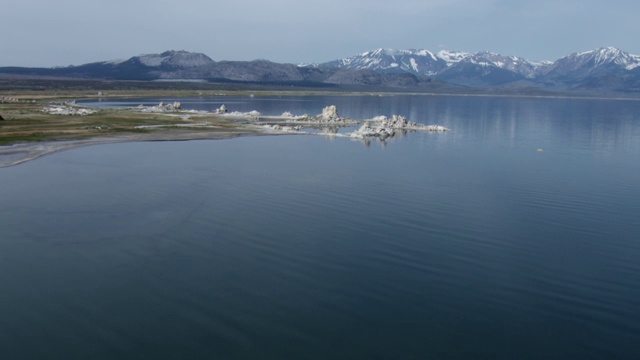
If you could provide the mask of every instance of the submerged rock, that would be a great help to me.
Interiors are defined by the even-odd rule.
[[[326,126],[321,129],[321,133],[326,134],[338,134],[339,128],[340,127],[334,126]]]

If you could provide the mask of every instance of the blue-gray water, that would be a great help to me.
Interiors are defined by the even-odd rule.
[[[394,97],[345,97],[180,99],[186,107],[204,109],[226,104],[229,110],[318,114],[323,106],[336,103],[341,114],[359,119],[381,114],[401,114],[416,122],[442,124],[454,130],[444,133],[412,133],[383,145],[314,136],[246,137],[226,140],[111,144],[69,150],[0,171],[0,359],[203,359],[633,359],[640,350],[640,101],[399,96]]]

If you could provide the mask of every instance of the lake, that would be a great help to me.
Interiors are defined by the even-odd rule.
[[[443,125],[453,130],[442,133],[411,133],[381,143],[308,135],[244,137],[224,140],[125,143],[91,146],[64,151],[0,171],[0,356],[4,359],[179,359],[636,359],[640,341],[640,101],[620,100],[397,95],[393,96],[241,97],[138,99],[88,102],[100,106],[132,106],[179,100],[186,109],[212,110],[224,103],[230,111],[259,111],[265,115],[320,113],[323,106],[336,104],[341,115],[357,119],[396,114],[420,123]]]

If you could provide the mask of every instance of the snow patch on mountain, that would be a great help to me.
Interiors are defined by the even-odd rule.
[[[137,57],[138,59],[143,65],[151,67],[156,67],[161,65],[163,61],[169,58],[169,56],[163,56],[159,54],[144,54]]]
[[[470,53],[445,50],[442,50],[437,53],[438,58],[442,59],[443,60],[447,63],[447,67],[457,63],[471,55]]]
[[[625,68],[627,70],[632,70],[638,67],[640,67],[640,56],[636,55],[633,55],[633,58],[634,62],[626,65]]]
[[[106,64],[113,65],[117,65],[122,63],[126,61],[126,59],[112,59],[114,60],[105,61],[104,63]]]
[[[417,63],[415,59],[416,58],[410,58],[411,68],[417,73],[419,72],[419,68]]]
[[[184,51],[174,53],[167,59],[163,62],[166,66],[167,65],[186,68],[204,66],[213,63],[212,59],[205,55],[200,53],[192,53]]]

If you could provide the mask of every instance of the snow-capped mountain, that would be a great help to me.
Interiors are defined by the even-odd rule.
[[[591,87],[606,84],[617,84],[621,82],[604,77],[619,76],[635,71],[640,77],[640,56],[631,54],[615,48],[607,47],[569,55],[554,62],[548,61],[533,61],[517,56],[506,56],[486,51],[472,53],[443,50],[436,53],[426,50],[403,50],[381,49],[365,52],[352,57],[328,62],[316,66],[332,68],[362,70],[366,69],[380,72],[403,71],[419,76],[426,76],[454,84],[470,86],[497,86],[515,83],[524,83],[535,86],[541,85],[545,86],[578,87]],[[630,80],[628,75],[625,79],[625,84],[631,81],[635,83],[633,75]]]
[[[583,79],[589,76],[601,76],[610,75],[616,73],[624,73],[640,67],[640,56],[633,55],[613,47],[605,47],[589,51],[571,54],[558,60],[548,67],[544,72],[544,77],[550,79],[565,79],[574,81]]]
[[[534,78],[537,74],[541,66],[539,63],[535,63],[523,58],[515,56],[505,56],[491,52],[483,51],[468,56],[459,61],[458,63],[468,62],[469,63],[487,67],[494,67],[510,71],[521,75],[527,78]]]
[[[545,63],[536,63],[520,57],[514,56],[505,56],[490,52],[484,51],[462,56],[458,55],[449,61],[449,66],[438,73],[436,77],[440,79],[454,84],[465,85],[484,86],[501,85],[523,80],[530,80],[535,78],[542,70],[545,66]],[[447,51],[447,55],[452,54]]]
[[[318,66],[323,67],[333,67],[351,69],[366,69],[378,71],[395,71],[400,70],[423,76],[436,76],[460,64],[469,64],[486,67],[493,67],[510,71],[521,75],[526,78],[533,78],[545,63],[533,62],[523,58],[514,56],[505,56],[489,52],[468,53],[443,50],[435,54],[428,50],[416,50],[412,49],[406,50],[378,49],[374,51],[368,51],[352,57],[328,62]]]
[[[418,75],[429,76],[437,74],[439,71],[447,67],[446,61],[427,50],[417,50],[411,49],[407,50],[377,49],[377,50],[365,52],[352,57],[333,61],[317,65],[320,67],[328,68],[332,67],[344,69],[370,70],[388,72],[395,72],[400,71],[409,72]]]

